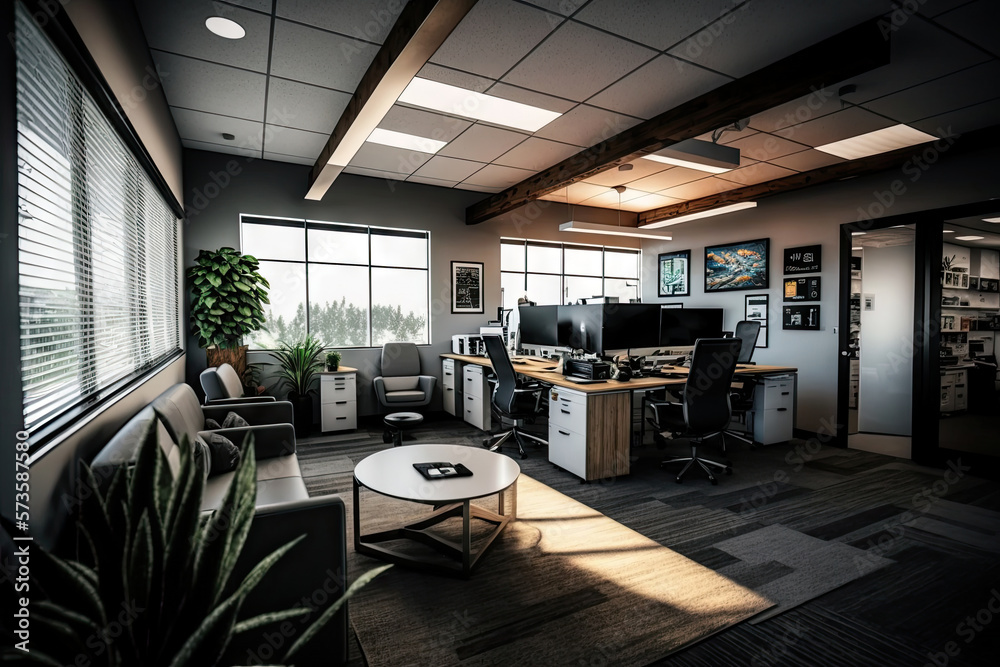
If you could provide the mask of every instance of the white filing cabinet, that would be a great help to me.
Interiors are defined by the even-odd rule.
[[[444,359],[442,362],[442,377],[443,407],[445,411],[452,415],[457,415],[456,408],[456,400],[455,361],[452,359]]]
[[[491,429],[491,390],[482,366],[475,364],[464,364],[463,375],[462,407],[464,420],[482,430],[487,431]]]
[[[967,388],[967,369],[954,369],[952,370],[941,371],[941,404],[940,408],[941,412],[953,412],[962,411],[968,409]]]
[[[341,367],[338,371],[321,373],[320,393],[321,413],[321,431],[331,431],[349,430],[357,428],[357,404],[356,369],[345,367]]]
[[[765,445],[791,440],[793,433],[793,422],[795,399],[794,377],[790,375],[762,376],[754,391],[753,428],[754,440]]]
[[[587,394],[559,387],[551,387],[549,394],[549,458],[550,462],[582,478],[587,480]]]

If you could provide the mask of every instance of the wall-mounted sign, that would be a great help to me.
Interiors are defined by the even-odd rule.
[[[807,273],[819,272],[821,269],[821,245],[812,245],[784,249],[784,274]]]
[[[790,330],[819,330],[820,326],[820,306],[818,305],[795,305],[782,307],[783,314],[782,323],[783,329]]]
[[[784,287],[783,296],[783,301],[787,302],[792,301],[818,301],[821,297],[821,278],[817,276],[815,277],[793,278],[785,278],[783,282]]]

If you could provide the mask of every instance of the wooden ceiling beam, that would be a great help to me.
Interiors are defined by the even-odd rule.
[[[983,149],[994,149],[1000,147],[1000,124],[963,135],[942,138],[938,140],[885,153],[834,164],[752,185],[746,186],[688,201],[639,213],[638,220],[639,227],[732,204],[754,201],[777,194],[796,190],[828,182],[865,175],[901,166],[899,181],[904,192],[908,184],[918,179],[942,157]],[[894,197],[899,195],[893,185],[889,193]]]
[[[691,100],[578,153],[555,165],[467,208],[466,224],[478,224],[509,211],[537,198],[670,145],[728,125],[888,63],[889,59],[889,41],[875,20],[861,24]]]
[[[349,163],[371,133],[378,125],[412,79],[426,63],[478,0],[410,0],[400,14],[362,79],[319,156],[310,173],[306,199],[320,200],[340,173]]]

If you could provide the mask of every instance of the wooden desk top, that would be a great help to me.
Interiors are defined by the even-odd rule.
[[[745,364],[738,364],[735,373],[738,375],[742,374],[749,375],[771,374],[784,373],[793,373],[797,372],[797,367]],[[687,367],[681,366],[665,366],[660,369],[661,373],[676,374],[687,374],[691,370]]]

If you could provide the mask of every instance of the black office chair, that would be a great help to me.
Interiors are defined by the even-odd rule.
[[[733,416],[744,426],[744,430],[726,429],[723,434],[723,451],[726,451],[725,436],[730,436],[748,444],[752,447],[756,446],[749,423],[748,415],[752,414],[754,390],[757,384],[756,378],[752,376],[741,377],[740,381],[743,386],[733,391],[730,398]],[[734,337],[742,342],[737,364],[752,364],[752,359],[762,324],[758,321],[740,321],[737,325]]]
[[[519,454],[522,459],[527,457],[523,444],[524,439],[533,441],[537,444],[548,445],[547,441],[523,430],[523,421],[538,415],[543,387],[538,384],[521,382],[510,359],[501,337],[496,335],[484,335],[483,339],[496,379],[491,401],[494,408],[501,417],[514,421],[509,431],[500,433],[485,441],[484,445],[492,451],[498,451],[506,441],[512,438],[517,443]]]
[[[668,459],[661,462],[661,466],[684,462],[684,466],[675,479],[680,484],[684,475],[695,463],[705,471],[713,485],[718,483],[709,465],[719,468],[731,475],[731,462],[722,463],[702,458],[698,453],[698,446],[711,437],[722,434],[731,421],[730,390],[740,348],[740,340],[733,338],[713,338],[709,339],[698,339],[695,344],[690,371],[684,389],[681,404],[665,403],[654,405],[654,409],[657,413],[657,423],[676,437],[689,440],[691,449],[691,456]]]

